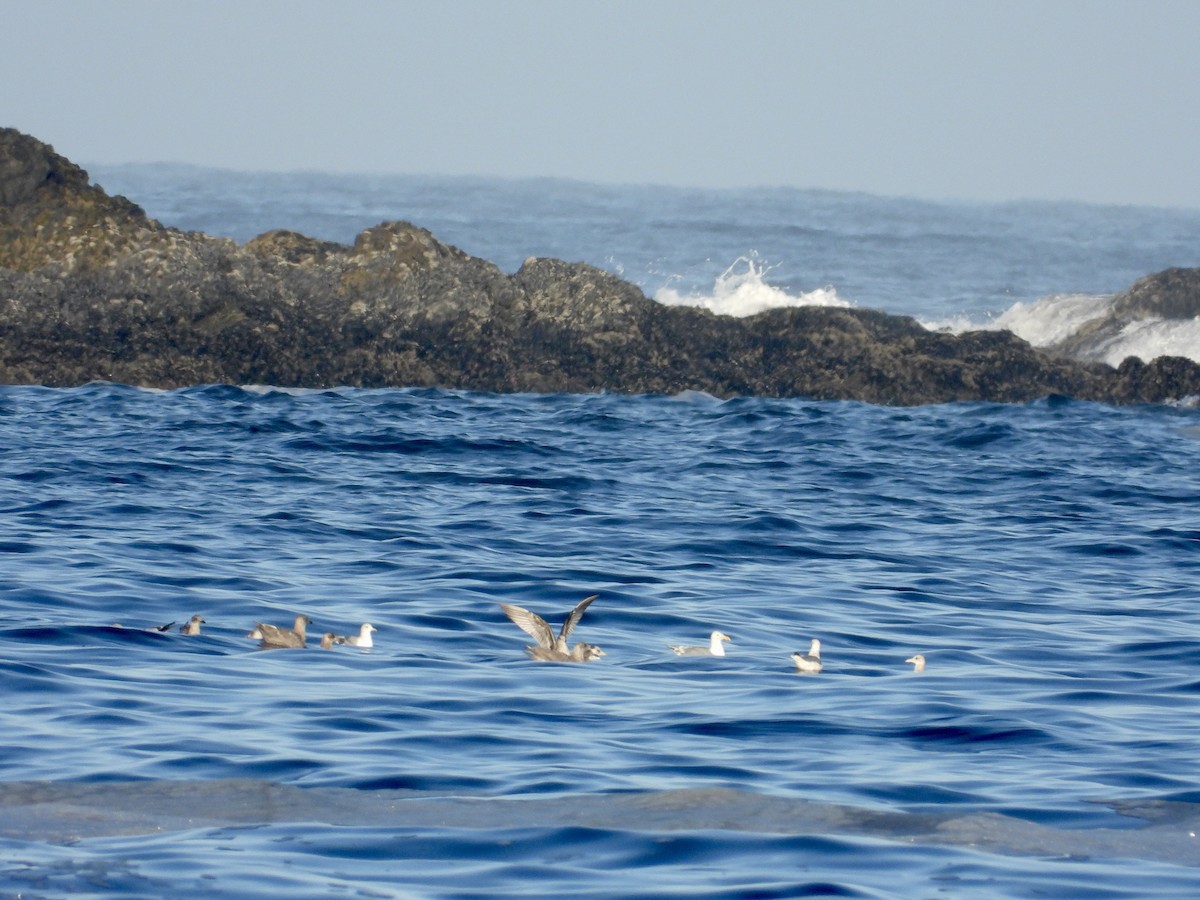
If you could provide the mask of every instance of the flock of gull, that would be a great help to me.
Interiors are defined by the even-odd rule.
[[[508,618],[537,643],[525,647],[527,655],[535,661],[562,663],[587,663],[607,655],[598,645],[582,642],[570,646],[569,638],[587,607],[600,596],[594,593],[578,603],[565,619],[557,635],[543,617],[520,606],[504,603],[499,605]],[[245,637],[260,641],[261,649],[304,648],[307,644],[307,627],[312,621],[307,615],[296,615],[291,629],[259,621]],[[669,645],[672,652],[682,656],[725,656],[725,643],[733,641],[730,636],[720,631],[712,631],[708,646]],[[363,623],[357,635],[339,636],[332,632],[323,634],[319,644],[322,649],[330,649],[337,644],[366,648],[373,647],[372,635],[377,629],[369,623]],[[789,657],[800,674],[819,674],[823,670],[820,639],[812,639],[807,653],[793,652]],[[205,620],[199,615],[194,615],[178,630],[185,635],[199,635]],[[917,654],[904,661],[913,665],[915,672],[924,672],[926,665],[925,655]],[[155,630],[168,632],[175,624],[171,623]]]
[[[307,627],[312,621],[307,615],[296,615],[291,629],[267,623],[258,622],[246,637],[260,641],[260,649],[303,648],[307,646]],[[373,647],[372,635],[377,629],[369,623],[363,623],[357,635],[340,636],[328,631],[322,636],[319,645],[322,649],[330,649],[336,645],[356,646],[364,649]],[[197,613],[179,628],[180,633],[187,635],[201,635],[201,625],[207,621]],[[162,632],[170,631],[174,626],[174,622],[153,629]]]
[[[582,642],[569,646],[568,639],[586,609],[600,595],[591,595],[580,602],[565,619],[557,636],[544,618],[524,608],[510,604],[500,604],[501,608],[511,621],[538,643],[526,647],[526,653],[534,660],[549,662],[589,662],[607,655],[599,646]],[[730,636],[720,631],[712,631],[708,646],[671,645],[670,649],[680,656],[725,656],[725,643],[733,641]],[[820,639],[812,639],[807,653],[795,651],[789,656],[800,674],[818,674],[823,670]],[[913,664],[915,672],[924,672],[926,663],[925,656],[918,654],[904,661]]]

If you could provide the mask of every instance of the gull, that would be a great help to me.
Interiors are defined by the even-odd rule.
[[[798,671],[804,673],[816,674],[822,672],[823,666],[820,656],[820,640],[812,639],[808,654],[803,654],[798,651],[793,652],[790,656]]]
[[[322,637],[320,643],[320,649],[331,649],[338,640],[339,640],[335,634],[331,632],[327,632]]]
[[[599,646],[579,641],[572,649],[570,653],[565,653],[540,647],[527,646],[526,651],[530,658],[538,661],[549,662],[589,662],[608,655]]]
[[[549,662],[588,662],[606,655],[604,651],[597,646],[581,642],[570,648],[567,641],[585,610],[599,595],[592,595],[579,602],[566,618],[557,637],[553,633],[552,629],[542,617],[522,607],[501,603],[501,608],[512,622],[537,641],[537,646],[526,646],[526,652],[532,659]]]
[[[710,643],[707,647],[699,646],[691,646],[673,645],[669,648],[678,655],[700,655],[725,656],[724,642],[728,642],[732,640],[730,636],[719,631],[713,631],[710,636]]]
[[[924,672],[926,667],[926,659],[924,655],[920,654],[917,654],[905,660],[905,662],[913,664],[915,673]]]
[[[190,620],[179,628],[180,632],[186,635],[197,635],[201,634],[200,624],[205,624],[205,620],[198,614],[192,616]]]
[[[261,647],[304,648],[306,641],[306,626],[311,623],[311,619],[304,615],[297,615],[292,629],[285,629],[271,624],[257,623],[254,629],[246,636],[262,640]]]
[[[354,635],[336,638],[337,643],[364,648],[369,648],[373,647],[373,641],[370,633],[377,631],[375,627],[369,623],[365,623],[361,626],[359,635]]]

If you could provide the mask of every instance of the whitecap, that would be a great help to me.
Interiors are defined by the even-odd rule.
[[[1008,330],[1037,347],[1053,346],[1074,335],[1085,325],[1108,314],[1115,298],[1110,295],[1072,294],[1056,294],[1028,303],[1018,302],[994,319],[988,327],[997,330]]]
[[[1184,320],[1172,319],[1148,318],[1126,324],[1118,334],[1099,348],[1099,358],[1110,365],[1117,366],[1127,357],[1138,357],[1146,362],[1162,356],[1184,357],[1200,363],[1200,318]]]
[[[832,285],[795,295],[767,283],[764,276],[775,267],[758,263],[756,254],[749,254],[738,258],[716,278],[711,293],[683,293],[667,285],[655,292],[654,299],[664,305],[700,307],[722,315],[744,317],[775,308],[814,306],[850,308],[853,304],[839,296]]]
[[[920,323],[926,328],[958,334],[971,330],[1007,330],[1038,348],[1053,348],[1072,338],[1090,323],[1111,315],[1116,295],[1056,294],[1029,302],[1018,302],[986,323],[977,323],[962,319]],[[1138,357],[1147,362],[1162,356],[1178,356],[1200,362],[1200,319],[1170,319],[1147,317],[1124,324],[1119,332],[1111,334],[1098,333],[1088,340],[1086,348],[1076,348],[1071,354],[1086,361],[1103,362],[1115,367],[1128,357]]]
[[[1074,294],[1057,294],[1029,302],[1019,301],[1000,314],[982,322],[962,316],[938,320],[920,320],[921,325],[930,330],[956,334],[980,330],[1007,330],[1038,348],[1053,346],[1074,335],[1084,324],[1109,314],[1114,298],[1110,295]]]

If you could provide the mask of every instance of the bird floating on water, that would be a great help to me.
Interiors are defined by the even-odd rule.
[[[565,620],[557,637],[553,633],[552,629],[542,617],[522,607],[503,603],[499,605],[512,622],[537,641],[537,646],[527,646],[526,651],[531,659],[549,662],[588,662],[607,655],[599,646],[581,642],[572,647],[568,646],[568,638],[585,610],[600,595],[592,595],[579,602]]]
[[[911,663],[914,667],[913,671],[917,673],[924,672],[926,667],[926,659],[924,655],[920,654],[917,654],[905,660],[906,663]]]
[[[322,637],[319,645],[321,649],[331,649],[339,639],[333,632],[326,632]]]
[[[205,624],[205,620],[198,614],[191,616],[188,622],[181,626],[179,630],[181,634],[190,635],[201,635],[201,630],[200,625]]]
[[[812,639],[808,654],[803,654],[798,651],[793,653],[789,656],[800,673],[815,674],[822,672],[823,664],[820,657],[820,640]]]
[[[674,645],[670,646],[671,650],[678,655],[698,655],[725,656],[724,642],[731,642],[731,637],[721,631],[713,631],[710,636],[710,642],[708,646],[694,646]]]
[[[361,626],[359,634],[336,638],[336,643],[365,648],[369,648],[373,647],[373,641],[371,634],[377,630],[374,626],[369,623],[365,623]]]
[[[306,626],[311,623],[311,619],[304,615],[297,615],[292,629],[287,629],[267,623],[257,623],[247,637],[261,640],[261,648],[303,648],[306,644]]]

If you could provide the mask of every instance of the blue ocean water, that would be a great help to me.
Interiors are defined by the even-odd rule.
[[[0,387],[0,663],[5,753],[0,761],[0,891],[7,896],[786,897],[1105,897],[1194,896],[1200,887],[1200,674],[1198,410],[1168,407],[1114,408],[1057,398],[1024,405],[962,404],[903,409],[837,402],[608,395],[505,396],[430,390],[281,391],[265,387],[205,386],[165,393],[96,383],[75,389]],[[585,667],[534,664],[498,603],[518,602],[556,621],[587,594],[599,593],[575,633],[608,653]],[[245,634],[256,621],[284,623],[306,613],[316,634],[377,626],[376,647],[262,651]],[[733,636],[726,658],[677,658],[668,644],[701,641],[716,627]],[[826,671],[798,676],[787,655],[820,638]],[[181,636],[177,626],[197,612],[207,619],[202,636]],[[903,660],[920,651],[930,662],[919,675]]]

